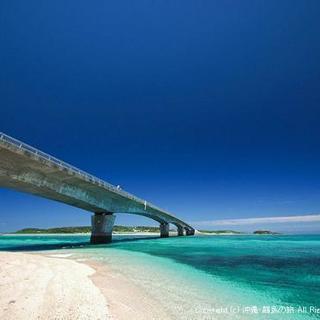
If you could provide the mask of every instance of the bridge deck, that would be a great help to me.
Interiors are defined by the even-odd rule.
[[[145,216],[155,220],[162,224],[171,223],[175,225],[179,228],[184,228],[187,233],[194,232],[194,229],[189,225],[166,211],[161,209],[150,203],[112,185],[69,164],[32,147],[3,133],[0,133],[0,186],[10,188],[68,204],[95,213],[127,213]]]

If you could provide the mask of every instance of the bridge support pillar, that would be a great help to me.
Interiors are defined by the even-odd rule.
[[[177,235],[180,236],[184,236],[184,228],[180,226],[177,226]]]
[[[160,237],[169,237],[169,223],[161,223],[160,226]]]
[[[93,244],[99,244],[110,243],[112,240],[112,231],[115,219],[115,215],[114,215],[110,213],[95,213],[91,218],[92,230],[90,242]]]
[[[187,236],[194,235],[195,234],[195,230],[193,229],[186,229],[186,234]]]

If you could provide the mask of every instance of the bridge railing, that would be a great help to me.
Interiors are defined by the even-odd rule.
[[[63,161],[53,156],[35,148],[0,131],[0,141],[6,142],[7,144],[12,145],[19,149],[29,152],[35,156],[50,162],[56,165],[60,168],[69,170],[73,173],[78,174],[86,180],[96,184],[114,192],[118,194],[133,200],[142,204],[146,207],[146,204],[148,207],[166,214],[177,220],[179,220],[170,213],[162,209],[135,196],[130,193],[118,188],[111,184],[74,166]]]
[[[19,140],[7,135],[4,133],[0,132],[0,140],[12,145],[22,150],[29,152],[34,155],[45,160],[55,164],[56,165],[61,168],[66,169],[81,176],[87,180],[97,184],[115,192],[131,199],[143,203],[144,205],[145,201],[123,190],[119,189],[113,185],[76,167],[61,160],[57,159],[57,158],[39,150]],[[152,205],[152,207],[157,209],[162,210]]]
[[[74,166],[55,157],[31,146],[0,131],[0,141],[6,142],[7,144],[15,146],[17,148],[28,152],[39,158],[43,159],[52,163],[58,166],[59,168],[68,170],[83,177],[85,180],[89,181],[114,192],[118,194],[140,203],[150,208],[161,212],[171,216],[173,218],[179,220],[170,213],[150,203],[135,196],[128,192],[118,188],[111,184]]]

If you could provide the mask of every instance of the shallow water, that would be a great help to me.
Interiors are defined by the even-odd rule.
[[[0,250],[56,250],[73,253],[73,257],[80,259],[94,259],[107,264],[113,269],[131,278],[137,285],[147,289],[151,296],[158,301],[166,311],[176,319],[316,319],[320,318],[310,307],[320,307],[320,235],[252,236],[220,236],[186,237],[135,239],[115,235],[113,244],[97,246],[88,246],[89,236],[38,236],[0,236]]]

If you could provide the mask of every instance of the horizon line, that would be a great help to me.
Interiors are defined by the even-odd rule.
[[[264,217],[243,218],[237,219],[229,219],[207,220],[195,221],[189,222],[195,225],[201,226],[206,225],[211,226],[246,225],[252,225],[264,223],[272,223],[270,224],[283,223],[306,222],[306,223],[311,222],[320,222],[320,214],[311,214],[307,215],[286,216]]]

